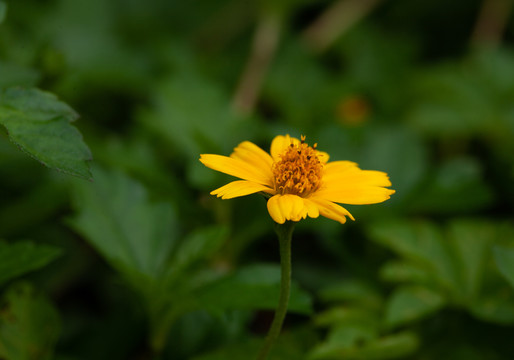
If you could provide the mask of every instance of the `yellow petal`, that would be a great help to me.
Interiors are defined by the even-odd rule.
[[[253,165],[247,163],[240,159],[233,158],[219,155],[209,154],[202,154],[200,157],[200,161],[206,166],[214,170],[246,180],[247,180],[272,187],[273,179],[268,175],[266,171],[261,171]]]
[[[244,141],[237,146],[234,150],[230,157],[244,161],[248,164],[253,166],[259,171],[266,173],[267,176],[272,177],[272,172],[271,168],[272,166],[273,160],[269,154],[256,145],[248,141]]]
[[[353,220],[355,220],[353,216],[344,208],[332,202],[322,199],[316,197],[312,197],[307,200],[314,203],[318,208],[321,215],[344,224],[346,221],[346,216],[350,217]]]
[[[270,150],[271,154],[272,157],[274,161],[278,161],[280,160],[280,156],[286,149],[286,148],[292,144],[296,145],[300,143],[300,142],[301,141],[296,138],[290,137],[288,134],[284,136],[280,135],[276,136],[272,141]]]
[[[362,170],[355,166],[342,167],[342,166],[328,167],[328,165],[324,167],[323,182],[327,188],[331,189],[344,187],[348,185],[359,185],[382,186],[386,187],[391,185],[388,175],[384,172],[371,170]]]
[[[269,193],[273,193],[273,190],[263,185],[254,182],[243,180],[234,181],[215,190],[209,194],[214,195],[223,199],[229,199],[233,198],[247,195],[262,191]]]
[[[324,168],[323,179],[327,179],[343,174],[352,169],[358,169],[358,165],[356,163],[349,161],[334,161],[324,165]]]
[[[390,198],[390,195],[394,194],[395,190],[385,188],[376,186],[362,185],[342,185],[338,188],[334,188],[324,187],[317,191],[313,196],[330,201],[340,203],[356,205],[373,204],[382,202]]]
[[[307,215],[312,218],[316,218],[319,217],[319,208],[317,204],[313,202],[306,198],[304,198],[304,203],[307,209]]]
[[[303,198],[295,195],[288,194],[284,195],[276,195],[270,198],[267,203],[268,212],[274,221],[282,225],[287,220],[296,221],[300,221],[301,219],[305,219],[308,213],[314,215],[311,217],[315,217],[316,210],[312,204],[306,204]]]

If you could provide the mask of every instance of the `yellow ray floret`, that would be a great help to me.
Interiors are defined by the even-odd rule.
[[[374,204],[387,200],[395,191],[387,188],[392,184],[385,172],[371,170],[361,170],[356,163],[349,161],[340,161],[328,162],[330,155],[317,149],[317,143],[310,147],[303,136],[300,140],[286,135],[273,138],[269,154],[248,140],[240,143],[229,157],[211,154],[201,154],[200,161],[206,166],[217,171],[240,178],[211,192],[211,194],[226,199],[243,196],[259,192],[271,195],[267,204],[268,212],[274,221],[281,224],[287,221],[299,221],[307,217],[316,218],[321,215],[345,224],[347,216],[354,221],[353,216],[344,208],[335,203],[350,204]]]

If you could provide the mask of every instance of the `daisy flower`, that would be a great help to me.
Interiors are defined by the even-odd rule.
[[[270,155],[252,142],[246,141],[240,143],[229,157],[215,154],[201,154],[200,161],[206,166],[214,170],[243,179],[231,182],[211,192],[211,194],[226,199],[238,197],[260,192],[268,196],[267,208],[270,215],[276,223],[281,224],[288,220],[297,222],[308,217],[316,218],[321,215],[345,224],[347,216],[354,221],[353,216],[344,208],[336,203],[358,205],[379,203],[388,199],[396,191],[388,188],[391,184],[386,173],[372,170],[361,170],[356,163],[349,161],[337,161],[329,162],[329,155],[317,149],[317,144],[310,146],[306,143],[303,135],[300,140],[288,135],[283,136],[279,135],[274,138],[271,144]]]

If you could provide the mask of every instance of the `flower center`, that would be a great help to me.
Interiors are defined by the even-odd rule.
[[[305,197],[315,191],[320,187],[321,183],[323,165],[318,158],[316,152],[317,143],[312,147],[305,144],[305,137],[301,136],[301,143],[297,145],[291,144],[280,156],[281,160],[274,163],[272,169],[273,170],[275,191],[281,194],[293,194]]]

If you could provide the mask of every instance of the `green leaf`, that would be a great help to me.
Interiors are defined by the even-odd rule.
[[[402,287],[395,290],[390,299],[387,305],[385,322],[387,326],[394,327],[418,320],[440,309],[444,304],[445,300],[440,294],[429,289],[420,287]]]
[[[199,154],[207,152],[225,154],[230,153],[236,145],[244,139],[250,140],[263,129],[258,127],[253,118],[243,118],[235,114],[229,107],[230,100],[228,95],[216,84],[201,77],[198,72],[189,68],[192,61],[187,55],[183,61],[189,65],[178,64],[179,69],[171,78],[166,78],[157,86],[155,94],[152,100],[152,107],[144,111],[139,112],[139,119],[142,124],[164,140],[163,143],[172,151],[187,159],[187,177],[190,183],[204,187],[211,186],[217,175],[198,161]]]
[[[419,341],[415,334],[407,332],[403,332],[397,334],[385,336],[380,338],[367,341],[363,344],[357,344],[353,346],[348,346],[348,341],[337,341],[346,339],[341,335],[333,339],[333,341],[326,342],[317,347],[309,354],[308,359],[313,360],[336,360],[340,359],[351,360],[381,360],[402,358],[416,351],[419,345]]]
[[[454,260],[450,254],[446,241],[443,237],[439,228],[432,223],[419,221],[421,222],[385,222],[372,226],[370,234],[371,238],[388,247],[400,255],[417,265],[432,273],[434,279],[446,288],[452,290],[459,289],[459,281],[456,270]]]
[[[390,261],[381,267],[380,272],[380,276],[383,280],[391,282],[403,282],[426,283],[433,283],[430,272],[426,270],[421,266],[417,265],[416,263],[404,261],[395,261]]]
[[[397,192],[390,201],[396,202],[406,198],[413,189],[418,186],[427,167],[427,153],[419,136],[405,127],[386,126],[388,127],[379,126],[351,129],[343,128],[335,124],[331,124],[320,128],[317,138],[320,148],[330,154],[331,159],[338,160],[350,159],[358,163],[362,169],[371,169],[385,171],[390,176],[393,187]],[[362,216],[369,216],[370,207],[356,207],[352,212],[362,212]],[[377,207],[377,211],[391,212],[388,209],[384,210],[384,203]]]
[[[416,196],[416,201],[408,206],[417,212],[429,212],[437,214],[468,213],[477,209],[481,209],[491,204],[494,199],[494,193],[486,184],[483,179],[484,173],[482,166],[478,161],[470,157],[458,157],[441,163],[436,171],[430,173],[430,177],[426,184]],[[473,196],[468,196],[468,194],[473,194]]]
[[[253,265],[240,269],[235,273],[210,284],[198,290],[194,295],[194,299],[200,307],[216,312],[234,309],[275,309],[278,303],[280,288],[280,267],[275,265]],[[293,283],[291,290],[291,295],[288,310],[294,312],[305,314],[311,313],[311,299],[309,295]]]
[[[59,316],[56,310],[46,298],[33,292],[30,286],[26,284],[11,289],[6,293],[2,312],[0,312],[0,358],[12,360],[47,360],[52,359],[52,354],[60,333],[60,321]]]
[[[497,231],[498,225],[476,220],[459,220],[451,223],[449,227],[448,236],[449,243],[452,247],[457,273],[459,277],[460,293],[464,300],[470,301],[476,297],[479,293],[483,278],[486,271],[486,263],[490,256],[490,245],[497,236]]]
[[[493,249],[494,258],[497,266],[500,272],[514,288],[514,247],[510,247],[497,245]]]
[[[377,313],[369,310],[356,307],[334,307],[317,314],[314,320],[315,325],[321,327],[337,325],[338,326],[363,327],[374,329],[377,328],[378,322],[377,317]]]
[[[40,76],[39,72],[33,69],[24,67],[17,64],[9,63],[0,60],[0,88],[6,88],[12,86],[34,86],[39,78]],[[0,6],[1,8],[1,1]]]
[[[6,16],[7,10],[7,5],[4,1],[0,1],[0,24],[4,21]]]
[[[326,287],[320,290],[318,296],[321,301],[326,302],[352,302],[360,307],[364,306],[370,308],[375,309],[380,307],[382,303],[382,299],[376,288],[365,282],[357,279],[349,279]]]
[[[477,317],[486,321],[493,322],[498,324],[509,325],[514,324],[514,291],[506,284],[495,284],[496,286],[490,286],[481,298],[477,299],[470,307],[470,311]]]
[[[90,151],[83,141],[81,134],[70,122],[74,121],[78,116],[72,108],[57,99],[55,95],[33,88],[26,89],[22,88],[9,88],[0,91],[0,122],[8,131],[10,139],[24,151],[43,164],[51,168],[86,179],[91,179],[88,162],[91,158]]]
[[[503,288],[498,288],[487,293],[484,297],[477,300],[473,303],[470,309],[475,316],[486,321],[506,325],[510,325],[514,324],[514,294],[507,285]]]
[[[503,49],[492,51],[477,51],[463,61],[439,64],[432,68],[419,73],[419,78],[414,77],[413,107],[408,117],[411,124],[426,134],[442,137],[459,137],[475,135],[479,136],[508,133],[508,122],[511,118],[512,104],[510,100],[513,89],[514,72],[512,70],[514,63],[514,58],[511,53]]]
[[[34,243],[27,241],[21,241],[10,244],[0,241],[0,285],[10,280],[27,272],[38,269],[46,265],[57,257],[62,252],[58,248],[47,245],[35,245]]]
[[[177,219],[175,211],[171,205],[163,203],[153,203],[149,201],[146,189],[139,183],[118,172],[107,172],[96,168],[94,172],[95,179],[94,183],[84,182],[76,182],[74,189],[74,204],[77,214],[70,222],[71,226],[84,236],[111,264],[119,270],[139,273],[147,275],[154,279],[162,275],[167,260],[176,238]]]
[[[231,113],[228,103],[227,95],[220,91],[218,87],[195,74],[185,72],[168,79],[162,84],[153,101],[154,110],[141,113],[141,120],[149,127],[167,140],[167,143],[180,153],[196,160],[199,154],[208,147],[220,150],[227,146],[227,135],[230,134],[232,138],[237,129],[243,129],[242,120]]]
[[[212,226],[196,230],[191,233],[182,241],[181,245],[174,254],[170,262],[170,266],[171,276],[175,277],[178,276],[191,265],[198,261],[208,257],[216,252],[221,246],[226,239],[229,230],[223,226]]]

